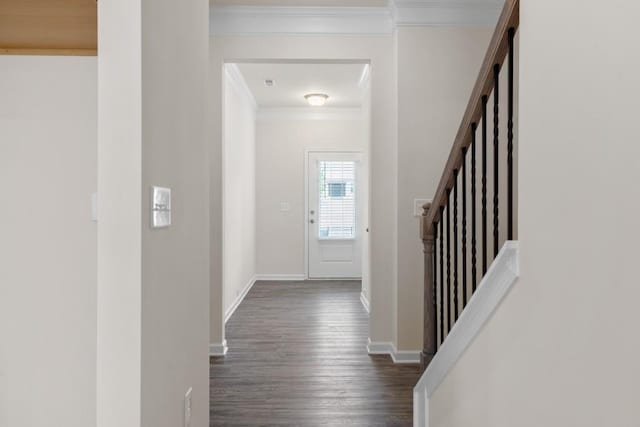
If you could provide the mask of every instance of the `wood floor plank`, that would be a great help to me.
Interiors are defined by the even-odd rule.
[[[388,356],[368,356],[366,349],[368,335],[368,317],[359,299],[361,285],[358,281],[256,282],[227,324],[226,335],[230,352],[224,357],[211,358],[210,375],[210,426],[412,426],[412,390],[420,375],[418,365],[395,365]]]

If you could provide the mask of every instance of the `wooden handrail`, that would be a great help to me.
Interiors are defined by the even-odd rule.
[[[462,149],[471,145],[471,124],[480,122],[482,115],[482,97],[490,94],[493,86],[493,71],[496,64],[501,68],[506,59],[508,50],[508,35],[511,28],[517,29],[519,25],[519,0],[505,0],[505,4],[486,54],[463,118],[443,173],[429,209],[423,219],[425,225],[424,232],[430,231],[433,223],[440,220],[440,207],[446,205],[448,194],[447,190],[453,188],[454,178],[454,170],[459,170],[462,163]]]
[[[505,4],[483,62],[476,82],[432,203],[424,206],[424,213],[421,219],[421,236],[424,248],[424,301],[422,366],[426,368],[438,351],[469,300],[469,284],[472,296],[478,284],[478,276],[483,277],[487,270],[488,251],[487,180],[487,100],[493,92],[492,179],[492,240],[493,257],[497,255],[499,248],[500,226],[499,156],[500,72],[504,64],[508,64],[507,81],[507,157],[507,239],[513,239],[513,210],[514,166],[513,159],[514,137],[514,38],[519,25],[519,0],[505,0]],[[476,173],[477,157],[477,130],[481,122],[482,165],[481,174],[481,270],[477,264],[477,177]],[[468,164],[466,154],[471,152],[471,245],[467,247],[467,202],[469,195],[467,190]],[[467,255],[470,249],[471,283],[467,274]],[[457,212],[460,201],[462,212]],[[461,263],[458,257],[461,253]]]

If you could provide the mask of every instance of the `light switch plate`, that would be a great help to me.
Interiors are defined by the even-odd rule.
[[[432,201],[429,199],[416,198],[415,200],[414,198],[413,215],[416,217],[420,217],[422,216],[424,211],[423,209],[423,205]]]
[[[152,213],[152,228],[159,228],[170,227],[172,218],[171,213],[171,189],[167,188],[154,186],[152,189],[152,195],[151,199],[152,203],[151,209]]]
[[[280,212],[289,212],[290,210],[290,203],[288,202],[281,202],[280,205]]]

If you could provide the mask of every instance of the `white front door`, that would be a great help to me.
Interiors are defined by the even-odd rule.
[[[344,153],[310,152],[307,159],[308,183],[307,193],[308,201],[307,223],[308,267],[309,278],[361,278],[361,222],[363,208],[358,190],[361,180],[361,157],[359,153]]]

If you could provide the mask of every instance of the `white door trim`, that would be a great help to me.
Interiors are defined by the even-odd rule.
[[[304,271],[306,280],[310,280],[309,273],[309,230],[308,223],[310,219],[309,216],[309,206],[308,167],[310,154],[315,153],[328,153],[351,154],[357,154],[362,156],[363,152],[360,150],[346,149],[305,149],[303,162],[304,178],[304,213]],[[332,279],[321,279],[324,280],[343,280],[340,278],[334,278]],[[363,179],[369,179],[369,176],[364,176]],[[364,206],[363,209],[368,209],[368,206]]]

